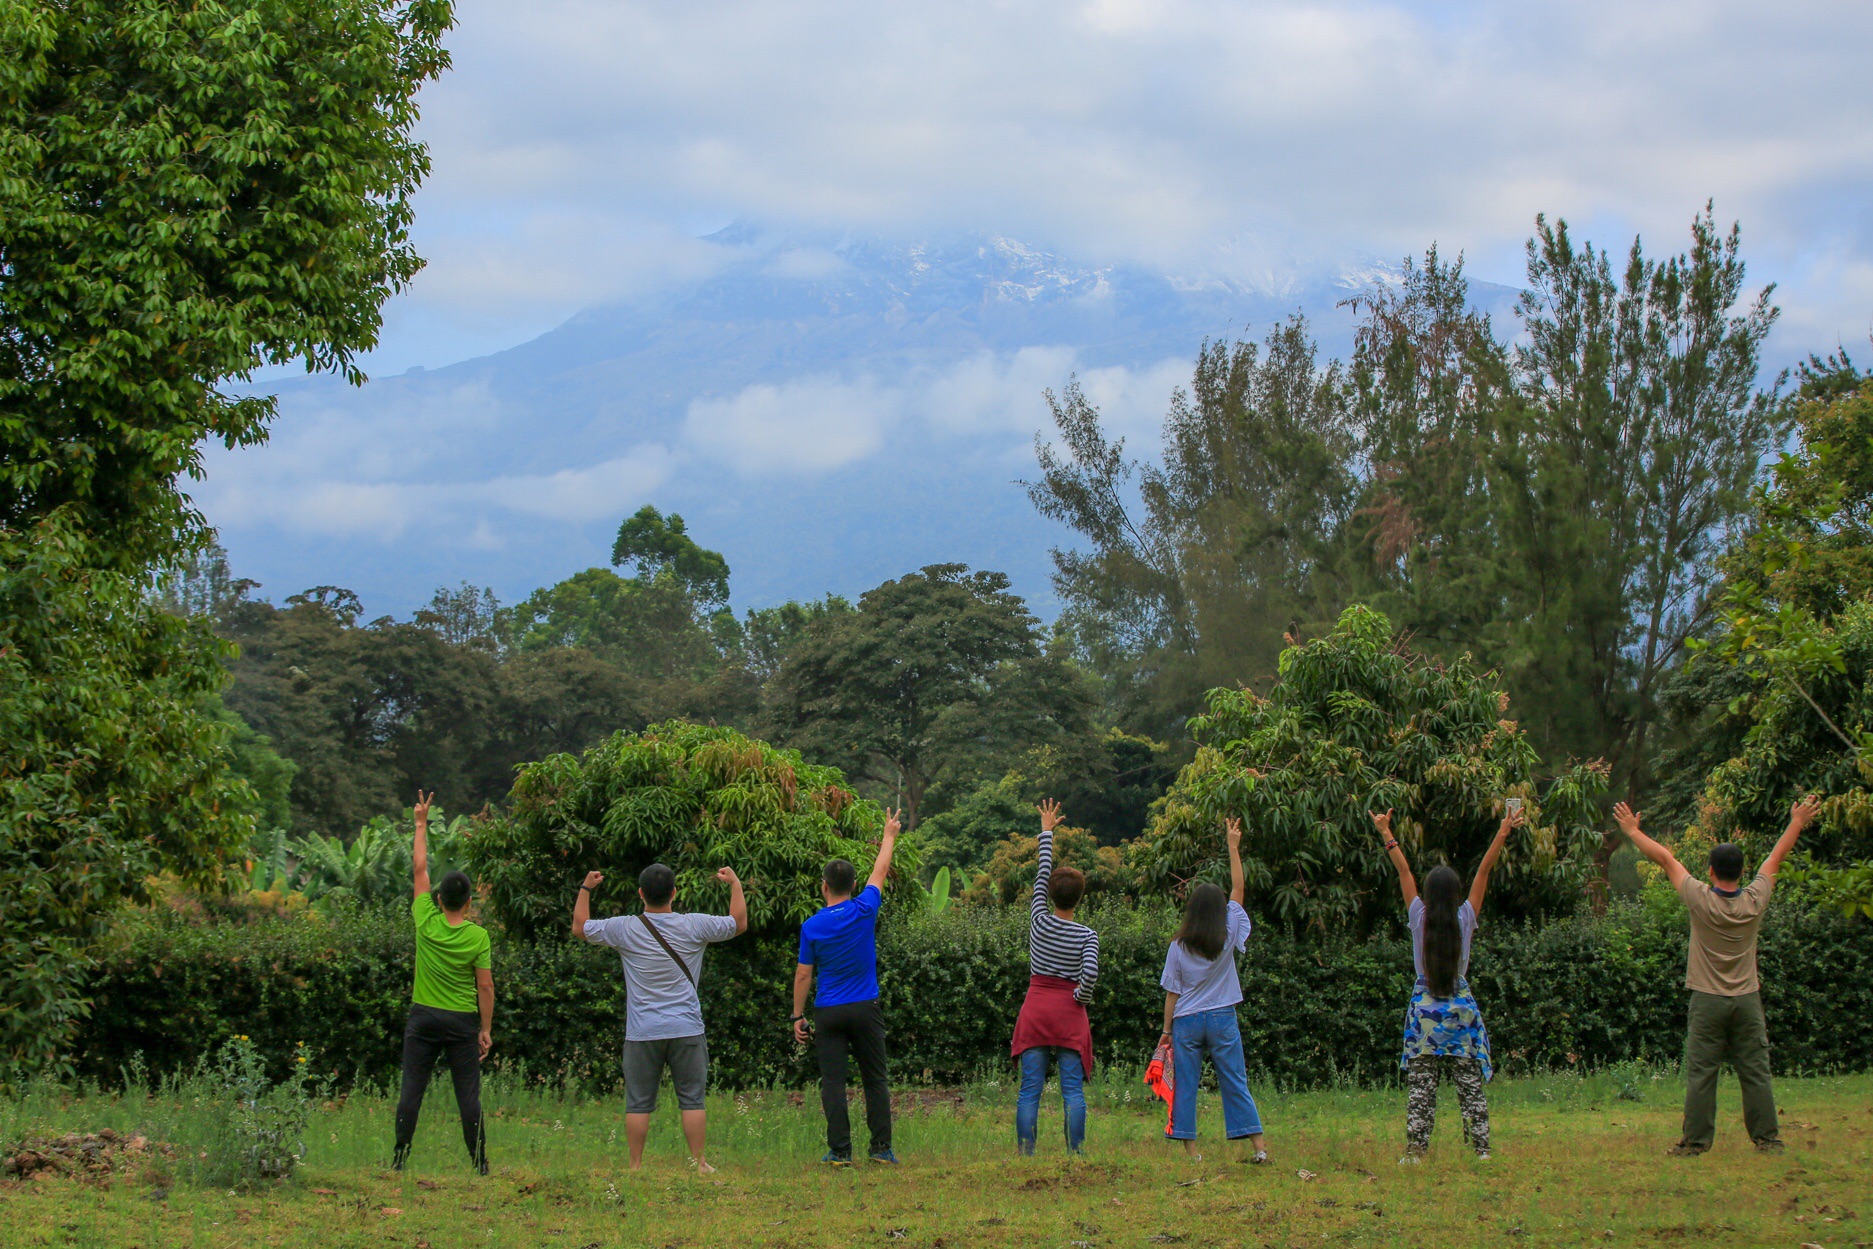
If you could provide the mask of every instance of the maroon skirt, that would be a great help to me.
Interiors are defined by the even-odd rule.
[[[1028,1049],[1043,1046],[1070,1049],[1079,1052],[1084,1072],[1090,1076],[1093,1069],[1093,1054],[1089,1019],[1085,1006],[1073,996],[1078,984],[1072,980],[1048,976],[1033,975],[1017,1021],[1011,1046],[1011,1055],[1017,1058]]]

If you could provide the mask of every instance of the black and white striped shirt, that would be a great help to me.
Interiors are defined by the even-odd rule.
[[[1031,905],[1030,952],[1031,974],[1078,981],[1074,997],[1082,1003],[1089,1001],[1098,975],[1099,948],[1097,934],[1088,926],[1059,918],[1054,912],[1048,897],[1048,885],[1053,866],[1052,830],[1042,830],[1039,835],[1039,864]]]

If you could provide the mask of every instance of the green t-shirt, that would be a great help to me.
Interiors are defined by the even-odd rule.
[[[437,1009],[470,1013],[478,1012],[475,969],[490,969],[491,942],[487,930],[470,921],[453,927],[428,892],[414,897],[411,912],[416,934],[415,976],[412,997],[415,1003]]]

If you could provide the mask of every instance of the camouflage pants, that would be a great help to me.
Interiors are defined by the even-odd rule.
[[[1406,1127],[1408,1153],[1419,1154],[1427,1150],[1435,1121],[1440,1078],[1447,1073],[1455,1086],[1468,1141],[1480,1155],[1489,1152],[1489,1119],[1481,1065],[1475,1059],[1436,1055],[1419,1055],[1409,1059],[1406,1069],[1407,1101]]]

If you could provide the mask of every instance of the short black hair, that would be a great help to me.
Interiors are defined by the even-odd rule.
[[[1720,881],[1735,882],[1741,878],[1745,864],[1744,853],[1740,847],[1732,843],[1725,842],[1712,847],[1709,854],[1709,866],[1714,876]]]
[[[433,888],[433,896],[438,906],[447,911],[460,911],[467,906],[472,896],[472,885],[469,877],[462,871],[456,870],[445,873]]]
[[[641,870],[638,880],[639,888],[645,902],[650,905],[659,906],[667,904],[674,895],[676,884],[675,872],[669,867],[661,863],[654,863]]]
[[[849,861],[842,859],[834,859],[826,864],[822,878],[827,889],[835,895],[850,896],[854,891],[857,879],[855,866]]]

